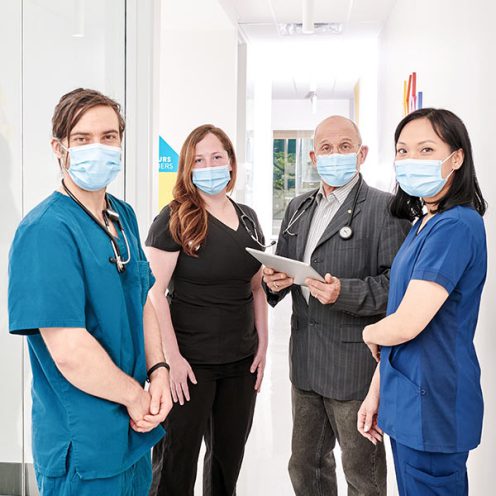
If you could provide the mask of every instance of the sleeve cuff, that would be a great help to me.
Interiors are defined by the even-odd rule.
[[[357,296],[352,293],[349,280],[345,279],[340,279],[340,292],[337,299],[332,305],[335,310],[350,312],[356,309],[358,303],[357,300]]]
[[[442,274],[436,271],[425,269],[415,269],[412,275],[411,279],[427,281],[434,282],[440,285],[447,290],[448,294],[452,292],[455,286],[455,284],[448,278]]]
[[[266,295],[267,302],[271,307],[275,307],[279,302],[282,298],[281,292],[276,293],[271,291],[265,282],[262,282],[262,287]],[[284,290],[282,291],[286,291],[288,290]]]
[[[86,328],[86,322],[79,320],[62,320],[58,321],[50,321],[12,322],[9,327],[10,334],[25,335],[31,335],[38,334],[40,328]]]

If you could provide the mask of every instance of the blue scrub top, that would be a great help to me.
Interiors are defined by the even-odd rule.
[[[473,208],[458,206],[432,217],[417,235],[421,220],[416,222],[396,256],[391,269],[388,309],[388,315],[394,313],[400,304],[411,280],[435,281],[447,290],[449,297],[425,329],[414,339],[401,345],[383,348],[381,352],[380,373],[380,404],[378,420],[379,426],[396,441],[409,447],[423,451],[452,453],[467,451],[476,447],[480,442],[483,413],[483,401],[480,383],[480,369],[473,342],[478,317],[481,295],[486,276],[487,258],[485,228],[481,217]]]
[[[83,479],[110,477],[123,472],[140,459],[165,433],[160,426],[148,433],[137,433],[130,428],[128,412],[124,406],[87,394],[73,386],[58,370],[43,341],[38,329],[52,327],[85,328],[99,342],[119,368],[143,385],[146,379],[146,368],[143,327],[143,310],[148,291],[154,280],[140,244],[137,222],[132,207],[111,196],[113,207],[119,214],[130,245],[131,259],[124,273],[119,274],[115,265],[108,261],[114,254],[109,238],[102,230],[72,199],[56,191],[24,218],[17,230],[10,253],[8,306],[10,333],[27,335],[33,376],[32,387],[32,415],[33,453],[36,470],[47,476],[63,476],[66,471],[66,458],[70,445],[78,474]],[[118,230],[120,249],[125,258],[127,253],[121,234]]]

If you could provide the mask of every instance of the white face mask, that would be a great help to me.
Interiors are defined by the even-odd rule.
[[[350,182],[356,175],[358,172],[357,159],[358,161],[358,154],[363,146],[361,144],[357,152],[343,154],[339,153],[335,153],[327,155],[317,155],[317,170],[322,180],[330,186],[339,187],[343,186]]]
[[[195,186],[204,192],[210,195],[215,195],[221,192],[227,185],[231,179],[230,170],[230,165],[226,165],[193,169],[192,172],[192,181]]]
[[[61,144],[61,146],[69,153],[70,161],[68,173],[76,185],[82,189],[88,191],[97,191],[103,189],[114,180],[122,168],[122,163],[121,159],[122,151],[120,147],[116,147],[105,145],[98,143],[91,144],[67,148]]]
[[[453,168],[446,178],[443,178],[441,173],[442,165],[456,152],[452,152],[446,159],[442,160],[410,159],[397,160],[394,162],[396,173],[396,179],[399,185],[404,192],[411,196],[422,198],[427,198],[435,196],[442,190],[451,174],[455,171]]]

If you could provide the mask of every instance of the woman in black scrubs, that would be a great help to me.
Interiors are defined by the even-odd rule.
[[[267,304],[261,284],[261,268],[259,263],[245,251],[245,247],[262,248],[264,240],[255,212],[249,207],[237,204],[226,195],[234,188],[236,176],[236,159],[232,143],[222,130],[205,124],[191,131],[181,150],[177,182],[173,191],[174,200],[165,207],[153,222],[146,242],[147,254],[157,282],[149,293],[159,318],[166,356],[170,365],[171,390],[175,404],[166,421],[167,436],[154,448],[152,495],[193,496],[199,454],[202,438],[207,445],[203,473],[203,495],[234,496],[246,442],[253,419],[256,395],[262,382],[267,346]]]

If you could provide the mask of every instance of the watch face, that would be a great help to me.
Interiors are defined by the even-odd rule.
[[[350,226],[345,226],[341,228],[339,233],[341,238],[344,239],[348,239],[352,237],[353,232]]]

